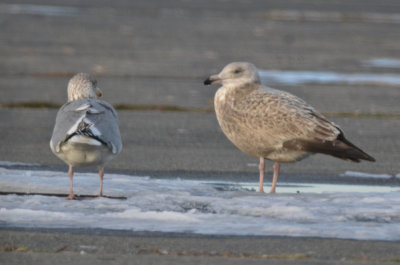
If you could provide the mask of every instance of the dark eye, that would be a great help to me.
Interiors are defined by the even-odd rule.
[[[239,68],[234,71],[235,74],[239,74],[239,73],[243,72],[243,69]]]

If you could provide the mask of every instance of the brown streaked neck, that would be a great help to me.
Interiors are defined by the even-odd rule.
[[[252,92],[258,89],[259,83],[247,83],[240,86],[231,87],[229,86],[226,87],[226,92],[228,97],[231,97],[235,99],[236,100],[238,100],[246,96]]]

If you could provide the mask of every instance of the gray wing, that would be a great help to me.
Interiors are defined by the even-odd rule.
[[[101,142],[110,148],[114,154],[118,154],[122,149],[122,143],[119,129],[117,113],[111,105],[104,101],[96,100],[83,99],[65,103],[57,113],[56,121],[52,136],[50,143],[50,146],[53,152],[58,152],[60,145],[69,139],[74,135],[79,134],[91,137]]]
[[[283,143],[287,141],[297,140],[308,141],[334,141],[341,132],[339,127],[325,118],[303,100],[289,93],[265,87],[251,93],[237,102],[233,106],[233,111],[241,115],[246,117],[245,122],[245,126],[254,131],[267,136],[269,140],[274,139],[278,143]]]

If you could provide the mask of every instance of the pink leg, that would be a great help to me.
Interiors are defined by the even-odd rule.
[[[74,173],[73,166],[70,165],[69,168],[68,175],[69,173],[70,181],[70,191],[69,196],[66,197],[66,198],[71,200],[74,199],[73,186],[73,177]]]
[[[259,170],[259,192],[264,192],[263,186],[263,182],[265,169],[265,161],[263,157],[260,157]]]
[[[274,171],[272,183],[270,193],[275,193],[276,189],[276,186],[279,172],[280,168],[280,164],[277,162],[275,162],[273,167],[274,169]]]
[[[99,167],[99,172],[100,182],[100,186],[99,197],[102,197],[103,195],[103,183],[104,171],[102,167]]]

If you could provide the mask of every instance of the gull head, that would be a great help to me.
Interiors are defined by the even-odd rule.
[[[257,69],[253,64],[246,62],[234,62],[225,66],[219,74],[212,75],[204,81],[204,85],[218,84],[222,84],[224,86],[239,86],[249,84],[260,83],[260,78],[258,74]]]
[[[82,99],[96,99],[102,96],[102,92],[101,91],[97,86],[97,82],[93,77],[86,73],[78,73],[71,78],[68,84],[68,101],[70,101]]]

